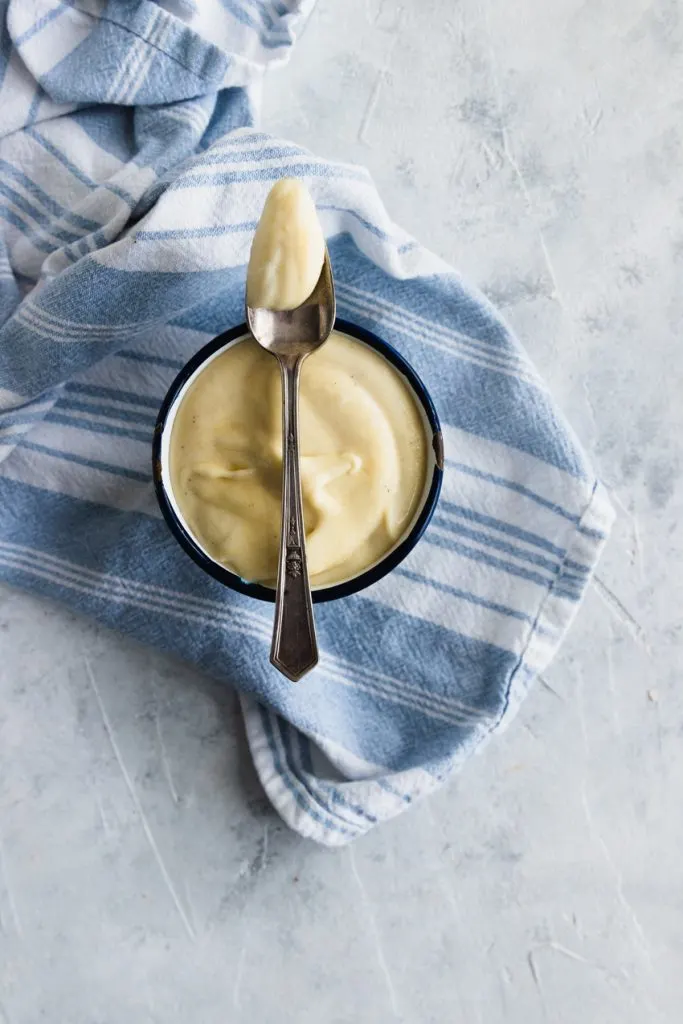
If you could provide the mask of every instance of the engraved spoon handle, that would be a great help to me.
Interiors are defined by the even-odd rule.
[[[294,682],[319,662],[306,557],[304,524],[299,465],[299,442],[298,409],[300,371],[304,359],[299,356],[290,359],[278,357],[281,369],[283,410],[283,464],[282,515],[274,626],[270,658],[272,664]]]

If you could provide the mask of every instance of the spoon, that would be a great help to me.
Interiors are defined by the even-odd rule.
[[[336,309],[332,271],[328,253],[326,248],[323,265],[316,287],[306,301],[294,310],[279,311],[246,305],[247,324],[255,340],[279,361],[282,381],[282,402],[283,474],[281,531],[276,593],[274,629],[270,655],[271,663],[290,680],[297,681],[319,661],[306,556],[304,523],[300,480],[298,406],[300,371],[305,358],[320,347],[328,338],[334,325]]]

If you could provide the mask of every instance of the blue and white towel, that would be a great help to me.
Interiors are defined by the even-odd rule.
[[[284,819],[300,833],[332,846],[346,843],[430,792],[515,714],[535,675],[548,663],[572,619],[611,525],[611,508],[586,459],[518,343],[487,301],[390,221],[365,170],[328,161],[253,129],[253,111],[267,66],[283,60],[313,1],[304,0],[4,0],[0,59],[0,578],[60,600],[139,639],[177,653],[239,689],[252,755],[265,790]],[[402,566],[363,594],[316,608],[321,665],[298,686],[287,682],[267,663],[273,608],[229,591],[205,576],[176,545],[160,517],[152,491],[150,450],[153,424],[162,397],[179,368],[209,338],[242,321],[245,264],[258,215],[272,182],[283,174],[303,177],[314,196],[329,242],[341,315],[379,333],[404,353],[428,384],[445,427],[446,469],[441,505],[424,539]]]

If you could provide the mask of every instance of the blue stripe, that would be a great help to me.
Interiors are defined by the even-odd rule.
[[[394,573],[418,583],[425,584],[438,591],[452,595],[469,603],[477,605],[524,622],[532,623],[532,618],[528,615],[504,605],[487,600],[471,593],[433,579],[412,571],[400,567],[395,569]]]
[[[514,545],[461,525],[437,514],[433,518],[433,523],[444,529],[521,559],[546,570],[556,576],[561,563],[551,561],[540,555],[521,549]]]
[[[350,826],[353,830],[357,830],[358,826],[331,807],[324,805],[304,771],[303,775],[298,772],[294,764],[294,752],[292,742],[292,727],[278,716],[276,720],[276,726],[279,731],[280,738],[285,754],[285,762],[290,775],[298,780],[306,791],[315,805],[324,807],[326,811],[345,826]]]
[[[135,393],[105,386],[90,385],[77,382],[67,382],[66,389],[69,393],[82,394],[92,397],[118,400],[158,410],[163,398],[153,398]]]
[[[81,465],[144,483],[151,483],[152,475],[121,467],[112,465],[95,460],[79,456],[73,453],[68,453],[37,443],[22,439],[17,443],[17,447],[22,447],[66,461]]]
[[[4,206],[0,205],[0,216],[15,227],[26,237],[30,240],[32,245],[38,250],[47,254],[51,254],[56,249],[55,245],[51,245],[35,237],[35,230],[22,219],[18,214]]]
[[[578,600],[583,593],[588,583],[587,579],[577,579],[569,574],[561,572],[551,587],[551,591],[554,595],[559,591],[564,591],[567,595],[571,594],[574,599]]]
[[[356,211],[345,207],[328,204],[316,204],[317,210],[336,212],[341,214],[350,216],[360,223],[363,227],[377,237],[398,247],[398,242],[388,234],[365,218]],[[416,244],[413,242],[407,243],[410,249]]]
[[[48,24],[63,14],[67,8],[60,4],[60,0],[56,0],[60,5],[39,18],[31,27],[17,37],[14,42],[17,47],[31,39],[43,29]]]
[[[580,579],[573,576],[571,574],[563,573],[559,579],[561,583],[578,595],[582,594],[589,581],[586,579]]]
[[[10,427],[23,427],[29,424],[40,422],[38,416],[30,416],[26,415],[22,416],[13,416],[10,418],[5,418],[4,413],[0,413],[0,430]]]
[[[21,410],[29,409],[42,403],[51,397],[56,396],[61,389],[57,386],[52,393],[46,393],[37,398],[28,398],[24,401],[16,405],[14,405],[10,411],[17,412]]]
[[[38,415],[31,416],[23,415],[14,417],[10,420],[5,418],[3,413],[0,411],[0,431],[4,431],[16,426],[34,425],[42,420]],[[5,434],[3,432],[3,436],[9,437],[13,436],[11,433]]]
[[[0,168],[22,186],[53,215],[87,231],[95,231],[104,226],[99,223],[71,212],[58,203],[35,182],[25,174],[4,159],[0,159]]]
[[[19,414],[5,413],[0,410],[0,429],[2,429],[14,426],[34,425],[42,421],[49,411],[49,406],[44,409],[38,410],[32,415],[28,413]]]
[[[51,235],[54,239],[67,243],[77,242],[81,236],[60,228],[53,227],[49,217],[10,186],[0,182],[0,192],[20,210],[37,222],[42,233]]]
[[[233,147],[221,149],[216,152],[207,152],[187,165],[187,169],[191,170],[197,167],[252,161],[254,162],[269,159],[282,158],[290,156],[298,156],[304,158],[307,154],[299,146],[266,146],[259,150],[252,150],[238,149]]]
[[[464,335],[457,339],[444,339],[435,334],[432,340],[441,347],[445,345],[447,349],[453,356],[462,358],[462,355],[484,359],[488,365],[487,369],[508,371],[516,376],[526,374],[526,365],[522,359],[512,353],[506,353],[475,338]],[[345,306],[354,314],[359,313],[373,321],[383,321],[390,329],[401,332],[410,337],[415,335],[408,317],[412,315],[410,310],[397,306],[395,313],[376,306],[374,311],[368,308],[363,298],[345,294],[344,286],[340,283],[337,293],[339,304]]]
[[[9,4],[9,0],[0,0],[0,89],[2,85],[11,56],[13,47],[13,42],[6,24],[7,18],[7,9]]]
[[[315,788],[335,804],[349,809],[356,815],[373,824],[378,823],[378,818],[356,803],[348,800],[342,791],[327,780],[319,779],[314,772],[311,755],[311,739],[301,732],[294,729],[295,735],[298,739],[300,757],[303,769],[311,780]],[[288,725],[288,731],[292,732],[292,727]]]
[[[591,567],[584,565],[566,557],[564,564],[565,568],[569,569],[580,575],[587,576],[593,571]]]
[[[268,29],[259,25],[255,18],[246,11],[233,0],[220,0],[222,6],[239,22],[251,28],[257,33],[259,40],[264,47],[269,49],[273,49],[289,45],[291,41],[288,36],[277,36],[277,34],[273,34],[273,38],[269,38],[268,33]]]
[[[79,181],[91,189],[104,188],[123,199],[131,208],[136,205],[137,199],[131,194],[118,186],[107,182],[99,183],[95,181],[78,168],[59,148],[55,146],[34,128],[27,128],[25,132],[32,137],[48,152],[64,166]]]
[[[606,540],[606,534],[595,528],[586,527],[583,523],[580,523],[578,529],[580,533],[592,539],[599,540]],[[599,480],[595,479],[592,486],[591,495],[585,511],[588,511],[594,498],[599,485]]]
[[[98,248],[104,248],[110,243],[104,228],[100,228],[86,239],[89,250],[93,251]]]
[[[169,239],[179,239],[213,237],[217,237],[228,234],[255,231],[258,221],[249,221],[225,225],[218,225],[194,228],[169,229],[137,232],[134,237],[138,241],[155,241]]]
[[[130,350],[120,350],[115,354],[117,358],[131,360],[147,364],[160,366],[176,370],[182,369],[185,364],[183,361],[156,356]]]
[[[536,389],[538,385],[527,378],[523,362],[512,355],[497,352],[472,338],[463,337],[458,346],[434,336],[431,342],[454,359],[468,361],[485,372],[503,374],[511,381],[525,383],[527,387]],[[393,332],[416,341],[418,345],[429,345],[429,341],[424,341],[416,337],[409,321],[392,321],[387,318],[391,315],[383,309],[369,310],[363,300],[346,294],[341,290],[338,296],[338,305],[349,310],[351,314],[350,319],[357,322],[359,318],[364,319],[372,330],[377,332],[377,324],[382,322],[382,333]]]
[[[33,128],[27,128],[26,133],[35,139],[41,146],[64,166],[79,181],[90,188],[97,188],[97,183],[83,172],[59,149],[50,142],[39,132]]]
[[[32,125],[36,120],[39,106],[42,101],[47,95],[42,86],[38,85],[35,92],[34,96],[26,116],[26,125]]]
[[[578,593],[572,590],[565,588],[558,587],[553,590],[553,596],[559,597],[563,599],[568,600],[575,603],[579,601],[581,596],[581,592]]]
[[[245,182],[258,182],[278,180],[288,173],[295,174],[299,177],[309,176],[314,177],[347,179],[367,182],[367,176],[344,168],[335,167],[330,165],[311,162],[288,167],[272,168],[255,168],[251,170],[218,173],[203,175],[195,174],[183,176],[172,184],[169,191],[176,191],[182,189],[212,185],[224,185]]]
[[[264,132],[251,131],[234,140],[230,136],[226,137],[222,136],[216,144],[216,150],[229,149],[247,146],[255,142],[262,142],[267,143],[272,142],[272,136]]]
[[[49,409],[48,402],[51,396],[45,395],[37,400],[33,399],[4,411],[0,410],[0,424],[5,425],[9,425],[16,423],[35,422],[38,418],[43,416]],[[32,414],[31,409],[40,402],[43,407],[34,409]]]
[[[67,245],[62,248],[63,253],[72,264],[77,262],[81,256],[81,249],[84,240],[82,239],[81,241]],[[43,276],[41,270],[41,277]]]
[[[136,205],[138,201],[136,197],[131,193],[117,185],[107,182],[103,182],[98,187],[104,188],[123,200],[131,209]]]
[[[272,31],[278,31],[286,33],[287,41],[291,43],[292,39],[288,26],[282,24],[282,18],[286,17],[292,13],[285,5],[274,3],[264,5],[263,0],[245,0],[256,12],[266,27]],[[273,18],[268,9],[268,6],[272,7],[277,17]]]
[[[148,413],[129,410],[110,405],[99,403],[93,403],[63,398],[58,401],[56,408],[91,413],[97,415],[102,415],[137,423],[148,425],[153,428],[156,421],[156,416],[153,412]]]
[[[271,724],[271,715],[258,703],[258,709],[274,766],[281,780],[292,795],[297,805],[309,815],[312,819],[326,828],[341,832],[347,835],[356,835],[358,831],[352,831],[339,825],[322,814],[305,799],[292,781],[289,773],[283,767],[273,734]]]
[[[562,560],[566,554],[565,550],[552,543],[542,536],[522,529],[499,519],[471,510],[447,500],[441,499],[441,506],[446,509],[461,517],[498,530],[534,545],[555,555]]]
[[[512,564],[480,551],[461,544],[449,538],[443,538],[429,529],[424,539],[432,545],[453,551],[465,557],[505,572],[510,575],[525,579],[542,587],[547,591],[550,587],[553,581],[534,572]]]
[[[99,423],[74,417],[70,417],[62,413],[52,411],[45,416],[46,421],[59,425],[74,427],[88,433],[92,433],[123,437],[141,442],[147,445],[151,444],[153,433],[134,429]]]
[[[113,341],[130,340],[131,335],[136,336],[153,325],[158,326],[158,321],[150,322],[139,321],[127,324],[103,323],[80,323],[62,319],[61,315],[42,305],[32,295],[17,312],[18,318],[26,321],[24,325],[31,329],[31,315],[33,314],[37,323],[33,330],[41,329],[52,331],[56,337],[83,342],[92,342],[99,346]],[[82,309],[75,310],[72,306],[66,308],[65,313],[82,312]],[[74,246],[61,250],[65,253]]]
[[[579,525],[578,529],[580,533],[589,538],[598,540],[602,540],[606,539],[605,533],[597,529],[587,527]]]
[[[412,798],[409,794],[401,793],[383,779],[380,778],[376,780],[377,785],[383,790],[400,799],[405,803],[408,804],[412,803]]]
[[[477,478],[482,479],[520,494],[530,499],[541,506],[577,525],[580,520],[579,516],[568,511],[559,505],[539,495],[532,490],[522,485],[491,473],[485,472],[447,458],[444,462],[447,466]]]

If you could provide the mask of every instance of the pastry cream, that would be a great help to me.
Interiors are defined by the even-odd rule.
[[[426,483],[429,449],[423,413],[406,379],[382,356],[355,338],[334,331],[327,342],[303,363],[300,396],[301,471],[308,565],[312,586],[329,585],[352,578],[379,561],[405,535],[421,507]],[[247,579],[272,585],[277,573],[281,507],[282,442],[280,373],[276,360],[249,338],[235,343],[204,366],[182,397],[173,423],[170,444],[171,485],[179,510],[193,535],[212,558]]]
[[[277,181],[268,195],[252,244],[247,276],[247,302],[250,306],[278,310],[291,310],[301,305],[311,294],[317,284],[324,260],[325,242],[312,197],[303,183],[295,179],[287,178]]]

